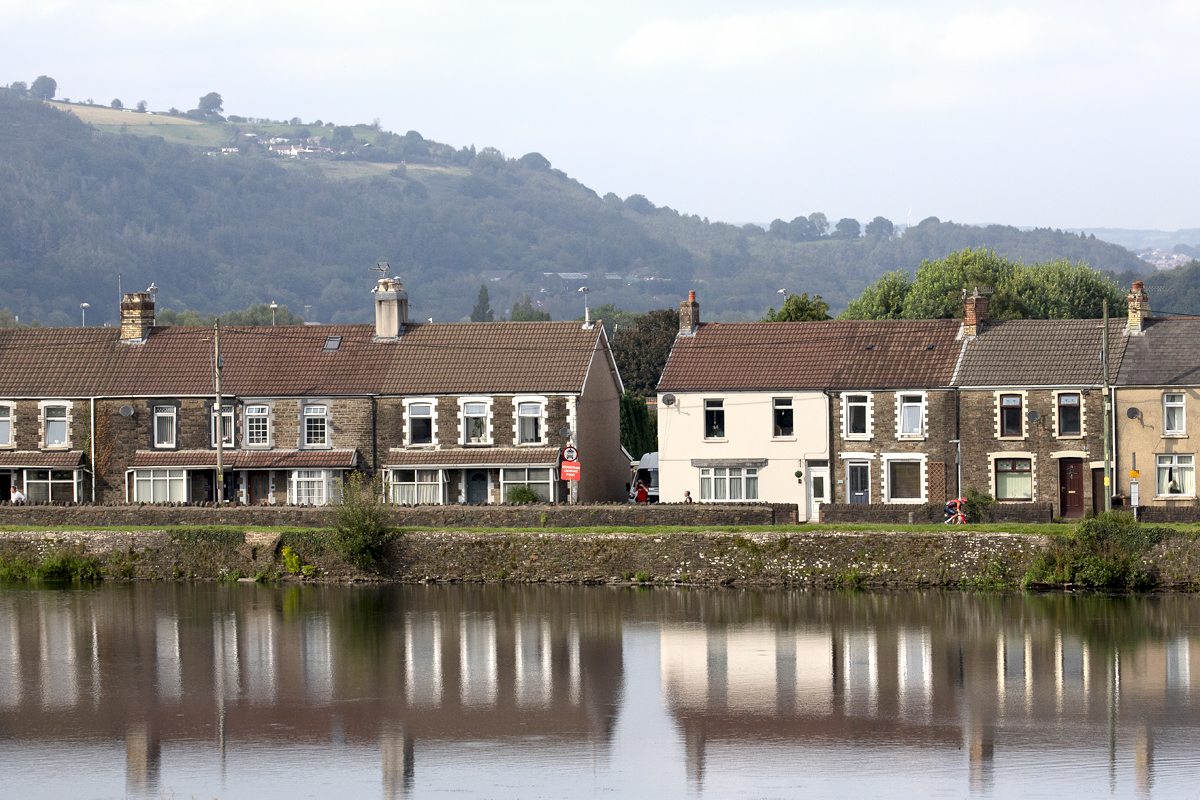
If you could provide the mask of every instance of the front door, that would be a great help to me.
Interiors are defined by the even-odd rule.
[[[483,504],[488,502],[488,479],[486,470],[466,470],[466,502],[469,504]]]
[[[1060,462],[1060,515],[1065,518],[1071,518],[1082,517],[1084,513],[1084,485],[1082,460],[1075,458],[1062,458]]]
[[[870,500],[870,489],[869,464],[862,462],[853,462],[848,465],[848,495],[850,504],[868,504]]]
[[[248,478],[249,490],[250,495],[249,502],[253,505],[268,504],[270,497],[270,473],[266,471],[249,472]]]
[[[819,520],[819,510],[821,503],[829,503],[828,467],[809,467],[810,508],[809,519],[814,521]]]

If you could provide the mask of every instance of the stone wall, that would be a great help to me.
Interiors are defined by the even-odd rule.
[[[1149,524],[1190,523],[1200,522],[1200,506],[1192,505],[1179,505],[1171,507],[1163,506],[1140,506],[1137,513],[1139,521]]]
[[[784,525],[797,523],[797,507],[793,504],[758,504],[739,505],[727,504],[653,504],[645,505],[611,504],[560,506],[543,505],[445,506],[396,507],[389,511],[389,523],[396,528],[422,527],[448,529],[475,528],[558,528],[676,526],[701,526]],[[92,506],[14,506],[0,505],[0,526],[79,527],[222,525],[261,527],[323,527],[329,524],[329,509],[293,506],[230,506],[222,507],[143,505]]]
[[[820,522],[830,524],[846,523],[851,524],[909,524],[911,515],[912,524],[942,523],[944,519],[944,506],[933,505],[891,504],[858,504],[837,503],[821,505]],[[1055,509],[1052,503],[996,503],[986,507],[984,522],[993,523],[1052,523]]]

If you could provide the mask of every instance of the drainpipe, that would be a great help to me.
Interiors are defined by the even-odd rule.
[[[91,500],[93,504],[96,502],[96,428],[95,397],[90,397],[90,404],[91,430],[90,442],[91,478]]]
[[[836,502],[836,476],[839,472],[836,468],[836,455],[834,450],[835,429],[832,417],[832,394],[827,388],[823,393],[826,404],[826,417],[828,425],[827,448],[829,458],[830,486],[830,496],[831,502]]]
[[[372,449],[372,469],[373,475],[378,474],[377,443],[377,399],[373,396],[371,397]]]
[[[962,474],[962,452],[960,426],[960,391],[956,386],[953,390],[954,394],[955,416],[955,432],[957,477],[956,492],[956,499],[960,499],[963,497]]]

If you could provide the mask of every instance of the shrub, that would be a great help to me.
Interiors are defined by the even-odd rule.
[[[335,548],[343,558],[363,570],[369,570],[375,568],[384,555],[389,536],[387,528],[387,507],[383,500],[380,476],[369,478],[356,471],[351,473],[342,485],[340,494],[331,505],[332,524]]]
[[[540,499],[535,491],[527,486],[517,485],[509,487],[506,497],[506,502],[512,504],[524,504],[537,503]]]
[[[1050,549],[1038,556],[1025,575],[1025,583],[1073,584],[1096,590],[1143,590],[1152,588],[1157,582],[1156,577],[1141,567],[1141,557],[1150,549],[1172,534],[1169,528],[1149,526],[1137,523],[1130,512],[1107,512],[1093,518],[1083,520],[1069,536],[1053,542]]]
[[[289,573],[293,575],[298,574],[301,568],[301,557],[290,547],[285,544],[282,548],[281,553],[284,564]]]
[[[968,522],[982,522],[987,507],[996,501],[989,494],[978,491],[971,487],[968,487],[965,494],[965,513]]]

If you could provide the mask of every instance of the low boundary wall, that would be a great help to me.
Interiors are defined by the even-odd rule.
[[[944,519],[944,506],[933,504],[918,505],[906,504],[857,504],[838,503],[821,505],[820,522],[828,524],[918,524],[941,523]],[[1029,503],[993,503],[985,508],[983,522],[996,523],[1048,523],[1054,520],[1054,504],[1042,502]]]

